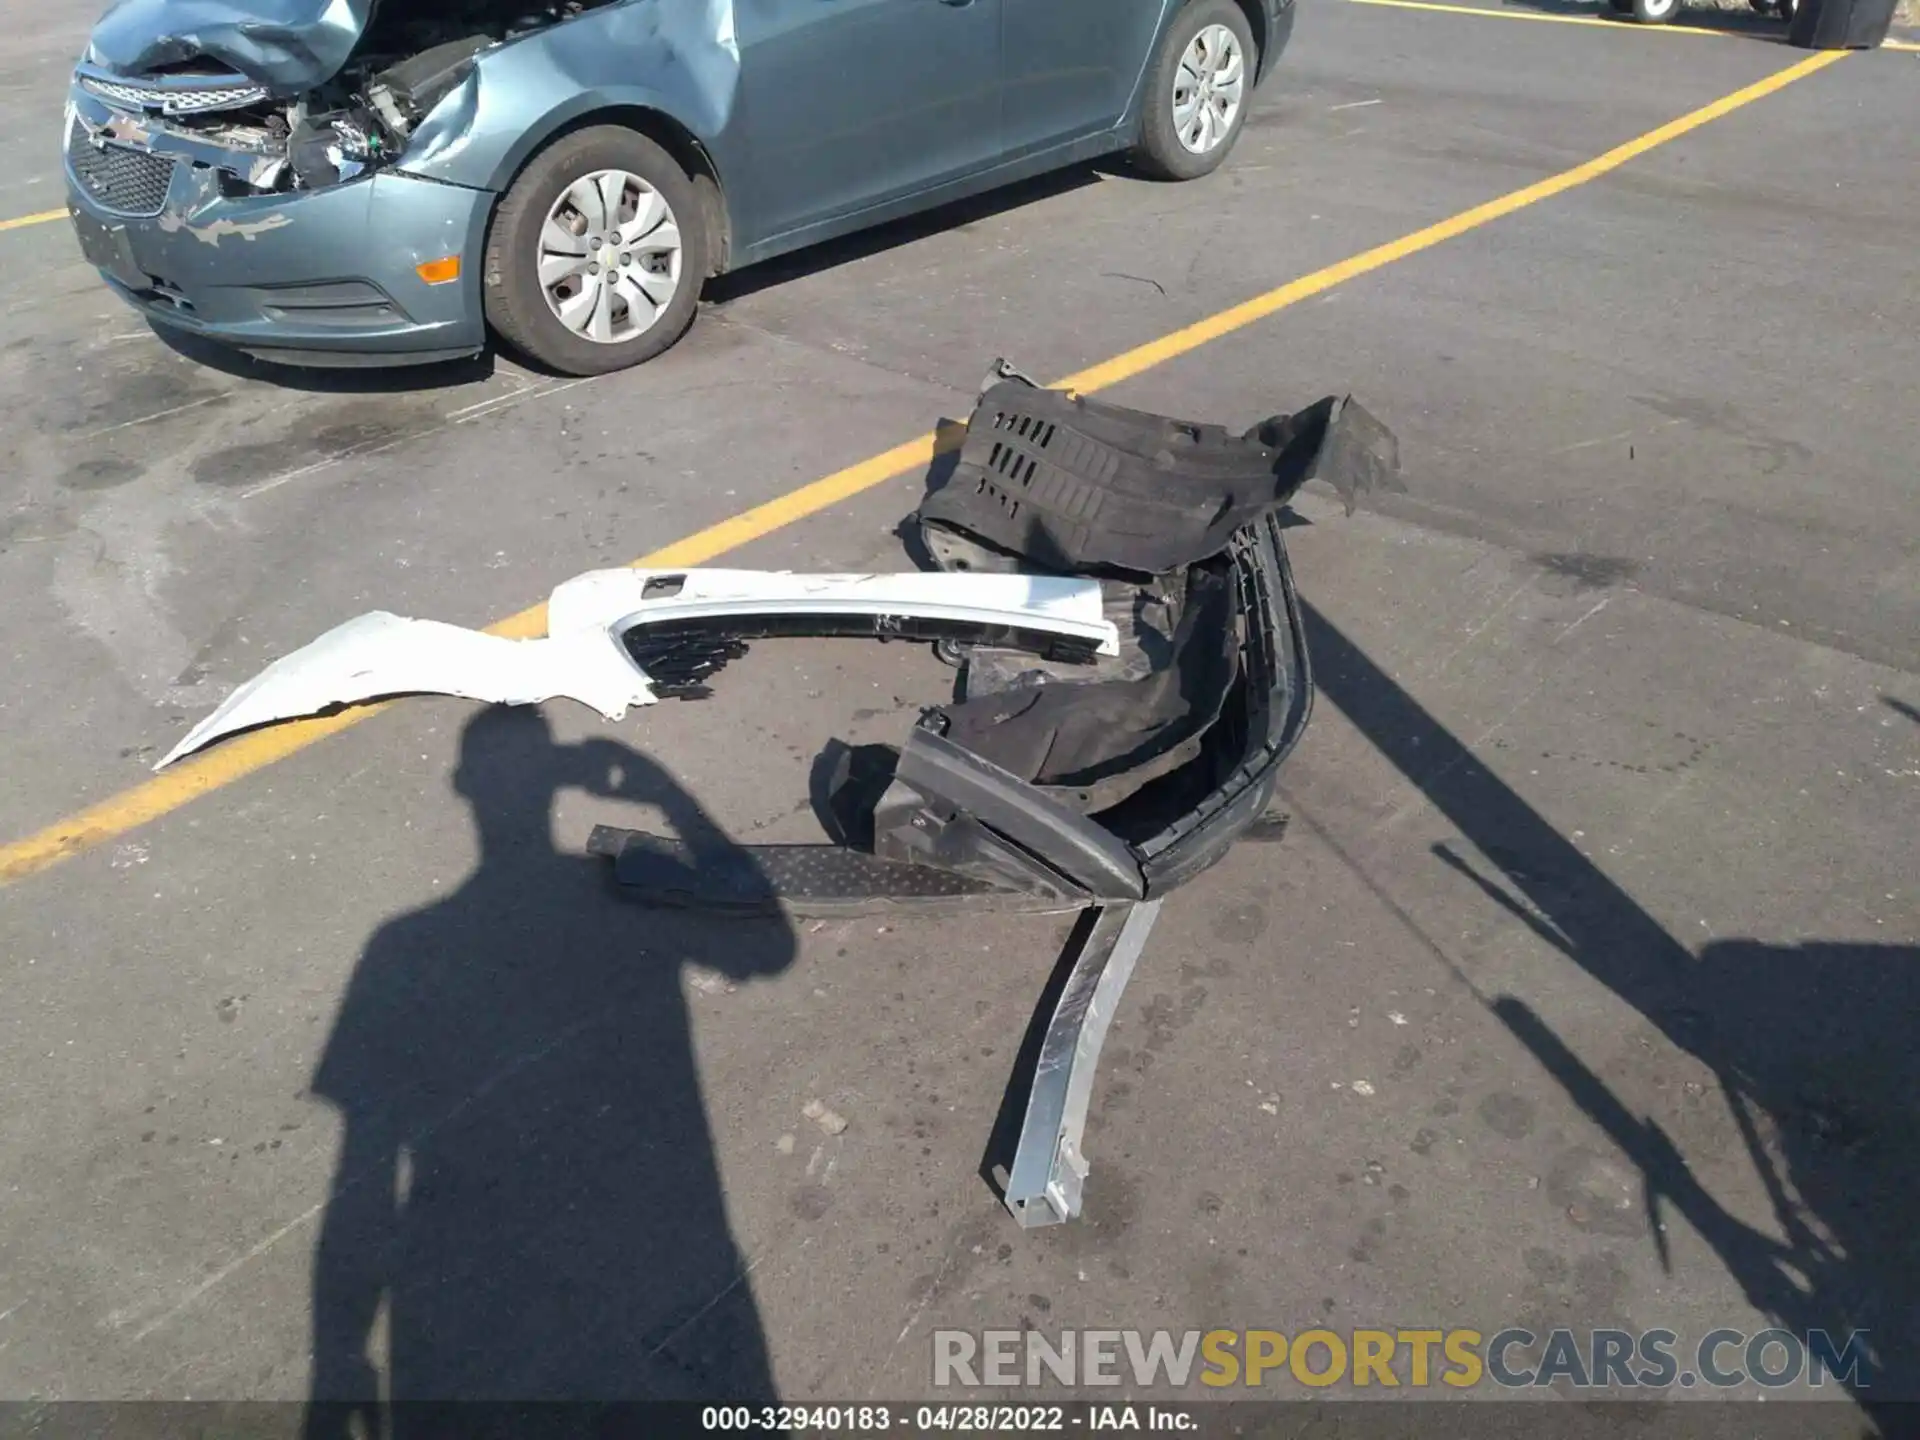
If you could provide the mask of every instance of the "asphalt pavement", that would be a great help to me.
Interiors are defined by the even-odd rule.
[[[594,822],[710,827],[741,841],[816,839],[808,770],[827,741],[895,741],[950,676],[918,650],[840,642],[762,643],[700,703],[660,705],[611,726],[575,706],[486,715],[459,701],[416,699],[14,879],[0,909],[0,1397],[297,1399],[386,1385],[395,1396],[925,1398],[936,1328],[1591,1328],[1869,1331],[1867,1385],[1828,1386],[1804,1433],[1854,1434],[1920,1387],[1920,1067],[1910,1040],[1920,988],[1920,550],[1915,515],[1920,331],[1915,55],[1853,55],[1589,178],[1143,369],[1108,398],[1236,426],[1350,390],[1399,434],[1409,491],[1352,514],[1311,493],[1291,534],[1321,695],[1312,728],[1282,777],[1285,837],[1244,846],[1168,903],[1112,1034],[1090,1125],[1088,1214],[1070,1227],[1021,1233],[976,1174],[1013,1055],[1062,935],[1049,921],[702,925],[616,905],[582,845]],[[500,358],[431,373],[270,375],[175,352],[105,293],[58,222],[0,232],[0,733],[5,841],[123,793],[232,686],[342,619],[375,608],[476,625],[516,612],[580,569],[627,562],[958,418],[996,355],[1056,379],[1575,166],[1800,60],[1761,26],[1700,37],[1315,0],[1228,166],[1186,187],[1087,169],[725,280],[682,345],[639,372],[563,384]],[[0,219],[58,208],[56,121],[82,20],[0,4]],[[910,473],[751,539],[725,563],[824,570],[904,567],[895,528],[919,490]],[[817,1099],[847,1122],[833,1134],[802,1112]]]

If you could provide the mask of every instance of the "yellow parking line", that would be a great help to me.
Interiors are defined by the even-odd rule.
[[[1596,16],[1557,15],[1523,10],[1501,9],[1472,5],[1439,3],[1435,0],[1349,0],[1353,3],[1408,9],[1578,25],[1596,26],[1668,34],[1739,36],[1741,32],[1685,24],[1661,26],[1648,26]],[[66,209],[58,209],[0,221],[0,232],[40,225],[69,218]],[[1920,54],[1920,43],[1889,37],[1880,48]]]
[[[64,208],[2,220],[0,220],[0,232],[4,232],[52,222],[67,219],[69,214]]]
[[[1842,58],[1846,52],[1820,52],[1609,150],[1587,162],[1305,276],[1065,378],[1060,385],[1086,394],[1110,387],[1326,291],[1593,180]],[[378,713],[381,705],[249,732],[0,849],[0,883],[18,880],[142,826]],[[937,448],[930,432],[707,528],[632,562],[650,568],[699,565],[930,462]],[[545,632],[545,604],[528,608],[488,627],[496,635],[527,638]]]

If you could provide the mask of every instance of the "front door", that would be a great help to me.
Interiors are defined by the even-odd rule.
[[[742,200],[756,241],[769,239],[952,179],[991,164],[1000,156],[1001,0],[737,0],[735,15],[741,57],[740,116],[750,158]]]

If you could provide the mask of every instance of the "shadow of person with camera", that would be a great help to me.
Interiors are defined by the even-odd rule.
[[[564,788],[656,806],[669,829],[700,855],[732,844],[683,788],[648,758],[610,739],[562,746],[534,710],[487,710],[466,725],[454,785],[474,813],[480,862],[454,894],[387,923],[371,939],[350,981],[312,1086],[341,1115],[343,1134],[333,1190],[315,1247],[311,1437],[382,1432],[372,1401],[693,1399],[772,1400],[774,1381],[743,1258],[730,1230],[692,1047],[680,969],[690,962],[741,980],[779,973],[795,956],[795,938],[783,920],[714,922],[620,902],[602,860],[558,853],[550,833],[553,799]],[[386,1433],[404,1435],[429,1429],[429,1408],[396,1404]]]

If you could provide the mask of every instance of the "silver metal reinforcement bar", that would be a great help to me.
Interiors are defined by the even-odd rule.
[[[1062,960],[1072,966],[1044,1035],[1005,1192],[1006,1206],[1024,1229],[1064,1223],[1079,1214],[1089,1166],[1082,1151],[1082,1139],[1101,1049],[1118,1004],[1159,913],[1160,900],[1090,906],[1077,922]]]

